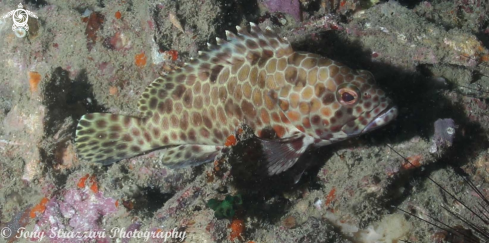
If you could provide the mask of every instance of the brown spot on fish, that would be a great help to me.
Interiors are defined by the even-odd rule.
[[[202,117],[203,123],[207,128],[211,129],[213,126],[211,119],[206,115]]]
[[[323,107],[321,110],[321,114],[327,118],[331,117],[332,113],[331,109],[328,107]]]
[[[266,71],[269,73],[274,73],[276,69],[277,61],[276,59],[272,59],[270,60],[269,60],[266,66]]]
[[[337,66],[333,65],[329,67],[329,76],[334,78],[338,73],[339,72],[339,68]]]
[[[170,124],[172,128],[177,128],[179,124],[179,121],[176,115],[172,115],[170,118]]]
[[[271,114],[272,118],[273,121],[277,123],[278,122],[280,122],[280,117],[277,112],[275,112]]]
[[[152,133],[155,139],[158,139],[160,135],[160,130],[156,128],[153,128],[152,131]]]
[[[193,86],[195,82],[197,78],[198,77],[194,74],[190,74],[187,76],[186,85],[192,86],[192,84]]]
[[[187,130],[189,123],[188,125],[189,121],[189,116],[187,111],[184,111],[181,117],[180,118],[180,129],[185,130]]]
[[[95,123],[98,128],[104,128],[108,125],[107,124],[106,120],[97,120],[99,121],[95,121],[97,122]]]
[[[295,111],[288,111],[287,114],[288,119],[292,122],[295,122],[300,120],[301,116],[301,114]]]
[[[334,79],[335,83],[338,85],[342,84],[344,82],[344,78],[343,75],[336,75],[336,77]]]
[[[183,83],[185,80],[187,76],[184,74],[179,74],[181,75],[177,75],[175,78],[175,81],[178,83]]]
[[[312,115],[311,122],[312,124],[316,125],[316,126],[320,124],[321,119],[318,115],[314,115],[313,117]]]
[[[310,119],[307,117],[306,117],[302,119],[302,123],[305,128],[307,129],[311,128],[311,126]]]
[[[218,82],[219,84],[223,84],[227,82],[230,74],[229,68],[224,68],[220,73],[218,77]]]
[[[303,69],[299,69],[296,82],[296,85],[300,85],[299,84],[303,87],[303,86],[307,85],[307,74],[305,70]]]
[[[223,66],[221,65],[215,65],[211,70],[210,80],[212,83],[216,82],[217,79],[219,74],[223,68]]]
[[[244,97],[248,99],[252,98],[251,97],[252,92],[252,88],[250,84],[248,83],[250,82],[247,82],[243,84],[242,88]]]
[[[322,57],[318,59],[318,66],[322,67],[327,66],[331,66],[329,65],[333,64],[332,60],[328,58],[324,58]]]
[[[195,141],[197,140],[196,133],[194,129],[190,129],[188,133],[188,139],[191,141]]]
[[[118,122],[119,120],[119,115],[113,114],[111,114],[110,117],[110,121],[114,122]]]
[[[307,58],[305,59],[304,59],[302,63],[302,67],[306,69],[311,69],[317,66],[317,59],[315,58]]]
[[[287,117],[283,112],[281,112],[279,113],[281,122],[285,124],[290,124],[290,121]]]
[[[254,49],[258,48],[258,47],[257,43],[251,40],[252,39],[247,39],[245,43],[247,48],[250,49]]]
[[[263,101],[262,100],[261,91],[259,89],[255,89],[253,92],[253,104],[258,107],[261,106]]]
[[[239,70],[238,75],[238,79],[239,81],[243,81],[247,80],[250,70],[250,69],[249,65],[243,65],[243,67]]]
[[[267,110],[263,108],[262,108],[260,112],[260,117],[263,123],[268,124],[270,123],[270,117]]]
[[[158,102],[157,98],[153,97],[150,99],[149,106],[149,107],[151,110],[155,110]]]
[[[210,74],[209,71],[199,71],[198,76],[201,81],[205,81],[209,78]]]
[[[284,127],[279,125],[275,125],[274,124],[273,129],[278,137],[280,138],[284,136],[286,131]]]
[[[302,94],[302,99],[307,100],[311,99],[313,95],[314,92],[312,87],[308,86],[309,87],[305,87],[302,91],[301,96]]]
[[[177,86],[172,93],[172,98],[175,100],[179,100],[182,96],[186,89],[186,87],[182,84],[181,84]]]
[[[323,105],[329,105],[335,101],[335,97],[334,93],[330,92],[328,92],[322,97],[322,101]]]
[[[297,69],[294,67],[288,66],[290,67],[287,67],[284,74],[285,78],[286,81],[290,83],[295,84],[297,76]]]
[[[283,58],[279,58],[281,59],[278,59],[277,66],[277,70],[282,71],[286,69],[287,65],[287,59]]]
[[[278,101],[280,108],[284,111],[290,110],[289,109],[289,104],[288,100],[281,99]]]
[[[258,79],[258,68],[256,67],[252,67],[252,68],[250,72],[249,80],[252,86],[253,86],[257,83]]]
[[[128,134],[125,134],[122,138],[123,141],[128,142],[132,142],[133,141],[133,137]]]
[[[89,113],[91,114],[87,114],[84,116],[84,120],[85,119],[89,121],[93,119],[94,117],[93,113]]]
[[[191,89],[188,89],[183,96],[183,105],[187,108],[192,108],[193,95]]]
[[[249,102],[245,100],[244,99],[241,103],[241,110],[243,111],[244,115],[250,119],[254,118],[256,115],[256,111],[253,105]]]
[[[202,108],[204,103],[202,97],[203,96],[196,96],[193,103],[193,107],[196,109],[198,109]]]
[[[235,90],[234,93],[234,98],[239,101],[240,100],[242,99],[242,93],[241,86],[239,85],[237,85]]]
[[[276,72],[274,76],[275,80],[275,81],[277,88],[280,88],[284,86],[285,84],[285,77],[283,73],[281,72]]]
[[[209,130],[208,130],[205,128],[201,128],[200,131],[200,135],[205,138],[209,138],[210,135]]]
[[[300,95],[296,93],[292,93],[289,97],[291,107],[293,108],[297,108],[298,106],[298,104],[300,100]]]
[[[140,136],[140,132],[139,129],[135,128],[132,128],[131,132],[133,136],[137,137]]]
[[[323,82],[325,82],[330,76],[329,71],[328,73],[328,68],[326,67],[322,67],[324,68],[320,68],[318,72],[318,81]]]
[[[278,88],[275,82],[274,76],[272,75],[267,75],[266,82],[266,86],[267,88],[272,89],[274,90]]]
[[[300,102],[299,105],[299,109],[301,113],[301,114],[305,115],[309,114],[310,110],[310,104],[307,102]]]
[[[154,114],[151,120],[152,120],[154,124],[158,124],[160,121],[160,117],[157,112],[156,114]]]
[[[187,139],[187,135],[183,132],[180,133],[180,138],[182,141],[186,141]]]
[[[263,71],[260,71],[257,82],[259,88],[263,89],[265,87],[266,81],[266,71],[262,70]]]

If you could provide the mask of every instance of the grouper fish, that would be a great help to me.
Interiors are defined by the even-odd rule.
[[[135,117],[104,113],[92,113],[84,115],[77,126],[75,143],[79,157],[84,161],[108,164],[158,149],[167,149],[160,157],[162,164],[172,168],[201,164],[212,161],[223,147],[227,137],[233,134],[237,128],[245,124],[252,129],[261,142],[269,176],[281,173],[294,165],[307,148],[324,146],[369,132],[392,121],[397,115],[398,111],[384,91],[377,87],[371,73],[364,70],[354,70],[333,60],[311,53],[294,51],[286,39],[280,37],[269,28],[262,30],[251,22],[249,31],[238,26],[236,34],[226,30],[227,40],[217,38],[217,45],[209,45],[209,51],[199,52],[199,56],[181,68],[155,80],[147,87],[139,99],[138,106],[141,116]]]

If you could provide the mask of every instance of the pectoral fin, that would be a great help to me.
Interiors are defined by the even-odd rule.
[[[312,137],[302,135],[296,135],[296,136],[278,139],[270,140],[264,139],[260,139],[262,145],[263,151],[266,157],[266,166],[269,175],[275,175],[283,172],[292,167],[298,160],[307,148],[313,141]]]

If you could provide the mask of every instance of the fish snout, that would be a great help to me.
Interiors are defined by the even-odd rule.
[[[373,119],[366,125],[362,131],[362,133],[368,132],[372,131],[389,123],[395,119],[397,117],[398,113],[398,109],[396,105],[391,105],[386,108],[382,111]]]

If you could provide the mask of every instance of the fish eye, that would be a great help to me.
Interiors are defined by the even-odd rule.
[[[348,88],[342,88],[338,90],[338,91],[340,103],[341,103],[344,105],[351,105],[355,104],[358,100],[358,92],[355,91],[355,90]]]

